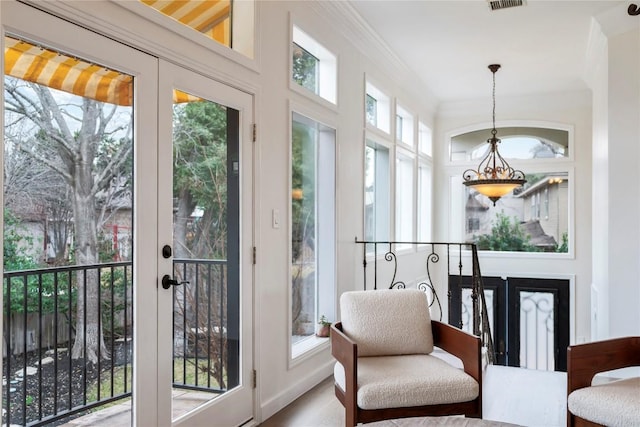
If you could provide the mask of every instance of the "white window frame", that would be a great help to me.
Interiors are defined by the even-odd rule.
[[[432,161],[422,158],[418,158],[417,183],[417,193],[416,210],[417,214],[416,223],[416,239],[420,242],[431,242],[433,239],[432,221],[433,215],[433,165]]]
[[[315,119],[312,114],[302,113],[302,109],[292,108],[290,112],[290,132],[295,121],[311,126],[318,126],[318,136],[316,147],[315,203],[316,241],[315,294],[313,327],[315,331],[320,315],[324,315],[332,322],[336,317],[335,303],[337,264],[336,260],[337,230],[337,221],[336,217],[337,207],[336,193],[337,149],[337,132],[336,127]],[[289,288],[289,320],[290,362],[291,366],[301,362],[327,344],[327,340],[311,335],[295,343],[291,342],[293,335],[291,313],[291,282]],[[292,278],[292,249],[291,245],[292,237],[292,208],[289,204],[289,249],[288,262],[289,278]],[[291,175],[293,158],[291,150],[293,146],[293,133],[291,133],[289,149],[289,185],[290,193],[292,188]],[[323,181],[318,174],[324,174],[328,177]],[[322,162],[322,167],[317,166]]]
[[[433,134],[431,128],[429,127],[421,121],[419,121],[418,128],[418,154],[420,155],[429,156],[431,159],[433,156]]]
[[[337,56],[303,30],[297,25],[293,24],[290,44],[289,65],[289,76],[291,89],[307,96],[311,95],[319,97],[335,106],[337,103]],[[317,92],[315,93],[301,86],[293,80],[291,73],[293,66],[293,43],[295,43],[317,58],[319,62],[318,66],[317,87]]]
[[[410,113],[400,104],[396,102],[396,120],[394,121],[396,128],[394,135],[396,136],[396,142],[412,149],[415,147],[414,134],[414,124],[415,122],[414,115]],[[397,119],[398,117],[402,119],[402,128],[397,130]],[[400,138],[398,138],[398,132],[400,132]]]
[[[415,154],[409,151],[398,147],[396,148],[395,165],[395,195],[394,200],[395,212],[394,223],[395,241],[414,241],[415,206],[416,180],[416,161]],[[398,249],[406,249],[410,245],[397,245]]]
[[[366,152],[367,148],[374,150],[375,156],[374,161],[375,163],[373,180],[374,188],[374,192],[373,196],[375,201],[374,206],[373,218],[374,236],[369,236],[366,229],[368,217],[367,214],[367,194],[366,190],[367,182],[367,178],[365,175],[365,200],[363,208],[363,234],[366,240],[382,241],[391,240],[391,202],[392,152],[390,145],[368,134],[365,138],[365,156],[363,168],[366,176]],[[367,253],[373,253],[373,248],[367,248]]]
[[[367,80],[366,83],[365,97],[363,104],[365,107],[365,115],[364,119],[365,123],[365,127],[372,129],[378,129],[386,134],[390,134],[391,127],[390,123],[391,111],[391,98],[384,92],[376,87],[374,84]],[[367,121],[366,116],[366,94],[376,99],[377,103],[376,116],[376,124],[375,126]]]
[[[567,198],[568,220],[567,226],[568,240],[568,252],[563,253],[547,252],[537,252],[483,251],[483,257],[512,258],[564,258],[571,259],[575,258],[575,206],[574,175],[575,161],[573,157],[574,149],[574,129],[572,125],[561,124],[554,122],[528,121],[507,121],[497,123],[497,128],[506,127],[538,127],[568,131],[568,156],[563,158],[541,159],[508,159],[509,164],[514,168],[522,171],[527,175],[539,173],[566,173],[569,181]],[[465,187],[462,183],[462,174],[466,169],[478,167],[479,160],[459,159],[452,161],[451,140],[454,136],[481,129],[486,129],[488,124],[481,124],[453,130],[445,134],[445,140],[449,141],[449,146],[444,160],[443,167],[448,170],[450,202],[448,209],[449,225],[448,238],[453,241],[463,240],[466,232],[466,217],[464,209],[465,199]],[[526,214],[528,215],[532,206],[527,203]]]

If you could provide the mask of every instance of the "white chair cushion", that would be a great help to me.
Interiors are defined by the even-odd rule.
[[[568,408],[571,413],[583,419],[604,425],[614,427],[640,426],[640,377],[615,381],[574,390],[568,397]]]
[[[343,293],[340,298],[341,319],[344,333],[358,344],[358,357],[406,354],[430,354],[433,350],[433,340],[431,328],[431,322],[426,293],[416,289],[354,291]]]
[[[357,362],[358,367],[357,406],[363,409],[375,409],[416,406],[463,402],[474,400],[479,394],[479,387],[477,382],[462,370],[454,367],[436,357],[429,355],[405,355],[398,356],[360,357]],[[337,362],[334,368],[334,379],[343,391],[346,387],[344,367]]]

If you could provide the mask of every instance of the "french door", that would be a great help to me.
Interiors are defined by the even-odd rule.
[[[159,144],[158,195],[159,277],[162,285],[159,289],[159,365],[173,368],[159,372],[161,394],[159,404],[162,419],[172,416],[175,425],[204,425],[237,426],[251,419],[253,407],[251,315],[252,305],[252,196],[252,96],[165,61],[160,61],[159,108],[160,136]]]
[[[23,378],[35,369],[30,381],[10,378],[12,386],[2,389],[6,424],[45,423],[88,405],[98,410],[91,416],[98,417],[103,403],[131,400],[126,418],[133,425],[239,425],[253,417],[252,360],[252,187],[251,96],[13,0],[0,2],[5,59],[4,152],[5,179],[4,210],[4,286],[3,317],[5,372],[9,377],[21,369]],[[27,365],[27,354],[35,357]],[[51,394],[55,403],[46,403]]]

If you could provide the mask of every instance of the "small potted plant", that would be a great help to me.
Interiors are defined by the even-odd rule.
[[[321,337],[329,337],[330,331],[330,327],[332,323],[328,321],[325,315],[322,315],[319,320],[318,323],[318,327],[316,332],[316,336]]]

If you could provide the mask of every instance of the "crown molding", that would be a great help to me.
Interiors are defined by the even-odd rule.
[[[609,38],[625,33],[634,29],[640,28],[640,18],[628,14],[628,5],[625,1],[620,4],[597,15],[595,18],[599,23],[603,33]]]
[[[320,0],[306,2],[309,7],[326,18],[333,26],[335,30],[348,40],[357,49],[379,67],[389,79],[399,86],[406,87],[407,82],[414,82],[411,89],[411,93],[421,93],[420,101],[434,114],[437,110],[440,101],[424,83],[421,77],[415,74],[395,52],[359,14],[349,1],[337,0],[325,1]]]

